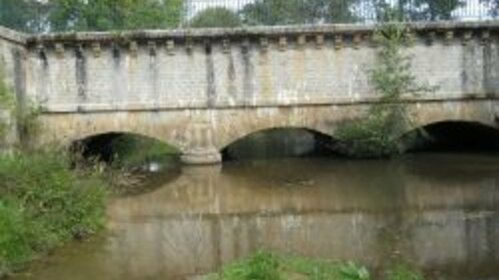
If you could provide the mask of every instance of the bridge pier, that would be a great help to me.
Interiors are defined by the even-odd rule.
[[[181,156],[181,160],[183,164],[190,165],[213,165],[220,164],[222,161],[222,157],[221,153],[217,150],[213,149],[213,150],[209,149],[211,150],[192,151],[192,152],[185,153]]]

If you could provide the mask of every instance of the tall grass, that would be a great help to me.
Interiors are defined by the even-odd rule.
[[[39,255],[47,252],[59,245],[74,238],[82,238],[97,231],[103,227],[106,195],[104,184],[98,175],[88,171],[80,171],[71,169],[69,157],[60,152],[52,151],[38,151],[27,154],[21,152],[0,155],[0,277],[21,268]]]

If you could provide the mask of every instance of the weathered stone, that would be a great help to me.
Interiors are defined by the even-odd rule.
[[[140,134],[168,142],[184,152],[184,161],[192,163],[220,162],[219,150],[252,132],[277,127],[302,127],[333,136],[336,124],[345,120],[361,116],[369,104],[379,99],[369,81],[368,70],[374,66],[377,51],[372,44],[362,44],[373,36],[374,26],[365,25],[327,25],[320,26],[193,30],[126,32],[119,38],[110,33],[49,34],[31,37],[0,28],[0,59],[4,64],[6,81],[21,99],[41,102],[45,110],[40,118],[43,128],[37,140],[39,144],[57,142],[65,145],[79,139],[98,134],[113,132],[127,132]],[[413,57],[412,72],[417,80],[438,87],[433,91],[405,97],[415,126],[422,126],[435,122],[450,120],[472,121],[496,126],[496,98],[499,94],[499,23],[485,22],[481,23],[413,24],[414,34],[426,37],[405,48]],[[120,47],[134,49],[136,57],[121,54]],[[454,34],[467,34],[471,33],[477,36],[464,36],[466,43],[454,39]],[[175,41],[184,43],[187,51],[175,51]],[[344,48],[344,38],[352,39],[353,48]],[[84,46],[91,46],[90,55],[85,55]],[[65,49],[75,50],[74,55],[65,54]],[[53,51],[39,46],[58,46]],[[332,37],[332,48],[324,41]],[[156,51],[157,46],[164,46],[166,51]],[[122,42],[137,42],[127,46]],[[443,35],[438,39],[436,31]],[[274,45],[270,48],[269,37]],[[307,35],[311,41],[307,44]]]
[[[341,35],[335,35],[334,44],[336,50],[339,50],[343,48],[343,36]]]
[[[54,47],[56,55],[56,57],[60,59],[64,58],[65,51],[64,44],[62,43],[55,43]]]
[[[169,56],[170,55],[174,55],[175,53],[175,44],[174,40],[168,40],[166,43],[166,50]]]
[[[101,44],[99,42],[96,42],[92,43],[92,50],[94,57],[98,58],[98,56],[99,58],[102,52],[101,48]]]
[[[359,49],[360,47],[360,45],[362,41],[362,35],[358,33],[357,33],[353,35],[353,45],[355,49]]]
[[[131,41],[129,45],[130,56],[131,55],[133,57],[137,57],[138,53],[138,48],[139,50],[138,43],[135,41]]]
[[[316,37],[316,45],[318,49],[320,49],[324,46],[325,42],[325,38],[324,34],[317,34]]]
[[[287,38],[285,36],[281,36],[281,38],[280,36],[278,42],[279,50],[281,51],[285,51],[287,48],[288,43],[287,42]]]
[[[269,44],[268,38],[264,37],[261,37],[260,40],[260,48],[262,52],[266,52],[268,50]]]

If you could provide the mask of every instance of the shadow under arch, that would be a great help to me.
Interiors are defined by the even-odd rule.
[[[465,120],[450,120],[448,121],[441,121],[427,124],[410,131],[403,135],[401,139],[405,145],[407,152],[434,151],[449,151],[458,152],[462,151],[466,152],[489,151],[499,150],[499,128],[493,126],[485,123]]]
[[[314,129],[303,127],[283,126],[285,127],[271,127],[250,132],[243,135],[229,143],[221,149],[223,161],[239,159],[262,158],[297,157],[308,156],[328,156],[336,154],[333,149],[338,141],[331,136]]]
[[[168,143],[152,137],[136,133],[112,131],[98,134],[89,135],[71,142],[69,147],[71,152],[78,153],[85,158],[93,158],[110,164],[117,156],[125,155],[129,156],[133,154],[139,160],[153,160],[157,157],[168,155],[179,157],[181,152],[180,149]]]

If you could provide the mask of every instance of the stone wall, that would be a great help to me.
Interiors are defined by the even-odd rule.
[[[56,142],[66,143],[92,135],[111,132],[129,132],[150,136],[177,146],[189,162],[208,162],[220,160],[219,150],[236,140],[258,130],[279,127],[299,127],[333,135],[336,123],[361,115],[368,103],[377,101],[377,97],[368,80],[368,72],[375,64],[377,47],[373,39],[374,26],[365,25],[326,25],[310,26],[124,32],[120,33],[78,33],[52,34],[24,37],[11,32],[3,40],[5,46],[2,52],[7,59],[10,81],[22,98],[39,102],[46,110],[41,118],[43,127],[39,143]],[[496,114],[495,99],[499,92],[499,22],[461,23],[444,22],[438,23],[412,24],[414,44],[405,49],[413,58],[413,72],[419,81],[437,87],[434,91],[403,97],[411,103],[412,117],[416,126],[444,120],[466,120],[495,125]],[[23,44],[27,51],[23,57]]]
[[[7,86],[13,95],[12,98],[19,102],[24,102],[26,99],[26,75],[27,71],[26,58],[26,49],[25,47],[27,38],[23,35],[14,31],[0,27],[0,79],[4,79],[1,82]],[[9,128],[7,132],[6,138],[2,145],[6,145],[6,147],[10,147],[18,141],[18,135],[14,120],[4,112],[2,112],[2,118],[6,118],[9,124]]]
[[[374,66],[376,47],[372,39],[373,26],[332,25],[320,27],[307,27],[166,31],[148,31],[132,33],[87,33],[46,35],[29,39],[28,96],[44,102],[50,112],[62,112],[108,110],[143,110],[200,108],[281,106],[362,102],[377,98],[368,81],[368,70]],[[413,72],[420,81],[437,86],[438,90],[416,97],[419,99],[441,99],[489,96],[499,93],[499,23],[457,23],[414,25],[415,45],[406,49],[413,57]]]

